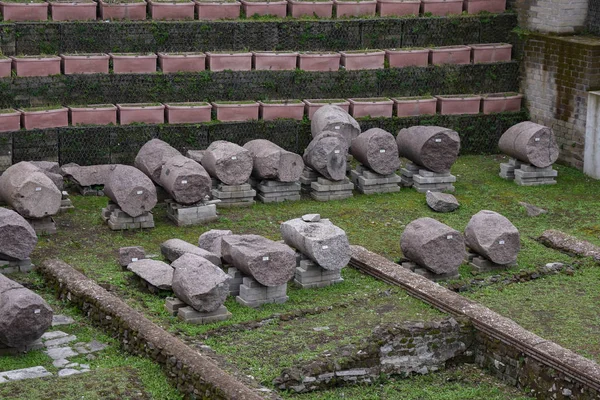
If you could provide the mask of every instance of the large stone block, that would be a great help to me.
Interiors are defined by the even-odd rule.
[[[517,229],[507,218],[496,212],[487,210],[482,210],[473,216],[470,220],[465,229],[465,237],[467,246],[474,251],[493,262],[500,265],[515,263],[520,249],[520,236]]]
[[[458,156],[460,148],[460,138],[457,132],[447,128],[434,126],[414,126],[400,130],[396,138],[399,155],[431,171],[440,173],[444,172],[448,172],[456,160]]]

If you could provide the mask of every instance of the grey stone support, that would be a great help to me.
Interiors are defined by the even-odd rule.
[[[254,278],[248,277],[244,277],[243,282],[239,289],[239,295],[235,297],[238,303],[249,307],[256,308],[264,304],[271,303],[285,303],[289,298],[287,295],[287,283],[275,286],[268,287],[260,284]]]
[[[26,219],[34,230],[37,235],[51,235],[57,233],[57,229],[55,221],[50,215],[46,217],[37,219]]]
[[[338,283],[343,282],[343,278],[341,276],[341,270],[326,270],[308,258],[301,256],[299,256],[294,278],[294,284],[303,289],[320,288],[329,286]]]
[[[178,226],[185,226],[200,225],[217,221],[218,219],[217,210],[217,205],[221,200],[215,200],[188,205],[179,204],[172,200],[166,200],[167,210],[167,218]]]
[[[351,179],[356,188],[359,192],[364,194],[387,193],[399,192],[400,190],[401,177],[394,173],[383,175],[377,173],[362,165],[357,165],[356,169],[351,171]]]
[[[238,185],[227,185],[223,183],[218,183],[216,188],[212,188],[212,197],[221,201],[216,205],[220,208],[241,207],[247,207],[251,206],[255,203],[254,199],[256,195],[256,190],[253,189],[249,183],[245,183]]]
[[[253,186],[257,193],[256,199],[263,203],[267,203],[289,201],[295,201],[300,200],[301,185],[299,181],[291,182],[281,182],[274,180],[255,180],[251,179],[249,183]]]
[[[102,217],[107,223],[111,230],[126,230],[145,229],[154,228],[154,220],[151,212],[146,212],[138,217],[133,217],[123,211],[117,204],[109,202],[106,208],[102,208]]]
[[[184,307],[178,308],[177,313],[178,318],[187,323],[194,324],[205,324],[223,321],[230,319],[232,315],[223,304],[217,309],[210,312],[200,312],[196,310],[191,307]]]
[[[349,198],[353,196],[354,185],[348,178],[338,181],[334,181],[321,177],[319,177],[316,182],[311,182],[311,188],[310,195],[314,200],[321,201],[339,200]]]

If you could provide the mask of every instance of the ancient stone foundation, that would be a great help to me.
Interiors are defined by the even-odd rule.
[[[559,173],[550,166],[543,168],[539,168],[512,158],[510,158],[508,163],[501,163],[499,176],[507,180],[514,180],[517,185],[524,186],[553,185],[557,183],[555,179]]]
[[[256,192],[249,183],[246,183],[238,185],[227,185],[217,180],[213,179],[212,197],[215,199],[222,200],[218,203],[218,207],[222,208],[239,207],[247,207],[251,206],[255,203],[254,198],[256,196]]]
[[[74,209],[74,207],[71,200],[70,200],[68,192],[64,191],[62,191],[61,205],[60,206],[59,212],[65,212],[71,209]]]
[[[56,234],[57,232],[56,224],[54,220],[50,215],[46,217],[37,219],[31,219],[25,218],[30,224],[35,231],[37,235],[47,235]]]
[[[31,258],[27,258],[23,260],[4,260],[0,259],[0,274],[8,274],[18,272],[27,272],[31,271],[35,266],[31,262]]]
[[[358,165],[355,170],[351,170],[351,180],[359,192],[364,194],[385,193],[389,193],[398,192],[400,189],[401,177],[394,173],[386,175],[381,175],[362,165]]]
[[[303,289],[318,288],[329,286],[333,284],[343,282],[343,278],[341,276],[341,270],[328,270],[323,268],[305,256],[300,253],[297,253],[297,266],[295,271],[294,282],[296,285]]]
[[[110,201],[106,208],[102,208],[102,217],[107,223],[111,230],[126,230],[135,229],[154,228],[154,220],[151,212],[146,212],[137,217],[132,217],[120,209],[118,205]]]
[[[255,308],[267,303],[277,303],[279,304],[284,303],[290,298],[286,295],[287,291],[287,284],[285,283],[281,285],[268,287],[260,284],[253,278],[244,276],[242,285],[239,288],[239,295],[235,297],[237,302],[242,305]]]
[[[477,253],[471,250],[466,253],[465,261],[472,267],[472,269],[478,272],[484,272],[504,270],[512,267],[516,265],[516,263],[504,264],[498,264],[491,261],[482,256]]]
[[[316,182],[312,182],[310,194],[313,199],[319,201],[339,200],[349,198],[353,196],[354,184],[347,178],[340,181],[332,181],[319,176]]]
[[[250,182],[251,186],[256,190],[258,200],[263,203],[267,203],[289,201],[295,201],[300,200],[301,196],[300,194],[301,188],[300,182],[282,182],[274,180],[257,180],[251,179]]]
[[[453,192],[456,190],[452,183],[456,182],[456,177],[449,172],[443,173],[439,173],[433,172],[409,161],[401,170],[401,185],[405,187],[412,187],[420,193],[425,193],[429,191],[436,192]]]
[[[214,200],[202,202],[191,205],[186,205],[180,204],[172,200],[166,200],[165,202],[167,206],[167,217],[178,226],[182,226],[199,225],[211,222],[217,221],[218,219],[216,208],[220,200]]]

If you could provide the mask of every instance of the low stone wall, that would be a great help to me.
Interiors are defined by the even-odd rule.
[[[453,94],[514,92],[519,90],[519,66],[516,61],[490,64],[477,64],[395,68],[353,71],[312,72],[299,70],[287,71],[235,71],[165,74],[127,74],[59,75],[48,77],[24,77],[0,78],[0,108],[17,107],[27,107],[50,104],[75,105],[87,104],[200,101],[302,99],[365,97],[375,97],[388,96],[392,97]]]
[[[595,1],[593,0],[571,0],[566,3],[561,1],[545,0],[521,0],[515,2],[513,8],[517,11],[519,26],[525,29],[546,33],[568,33],[579,32],[585,29],[586,21],[586,16],[588,13],[588,1]]]
[[[592,33],[596,35],[600,35],[600,0],[588,0],[589,2],[588,12],[587,19],[587,29]]]
[[[242,145],[250,140],[261,138],[270,140],[289,151],[302,154],[311,139],[310,121],[281,120],[269,121],[262,120],[234,123],[223,123],[144,125],[67,127],[25,131],[7,132],[0,132],[0,172],[19,161],[40,160],[56,161],[62,164],[73,162],[83,165],[108,164],[115,163],[132,164],[137,153],[143,144],[153,138],[161,139],[183,152],[188,149],[203,149],[216,140],[227,140]],[[484,115],[439,115],[403,118],[368,118],[359,120],[362,130],[378,127],[396,135],[400,129],[416,125],[434,125],[447,127],[456,130],[461,138],[461,154],[493,154],[498,152],[497,144],[500,137],[510,126],[528,119],[526,111]]]
[[[476,360],[478,364],[489,369],[496,375],[508,383],[529,389],[534,396],[540,398],[592,400],[600,398],[600,366],[594,362],[526,330],[513,321],[494,312],[486,307],[449,290],[419,275],[413,273],[382,257],[359,246],[351,246],[352,256],[350,265],[391,284],[402,287],[410,294],[425,301],[435,307],[454,315],[468,318],[476,331]]]
[[[168,377],[173,380],[178,390],[189,399],[215,399],[258,400],[264,398],[222,370],[211,360],[202,355],[149,320],[141,314],[67,264],[59,260],[45,260],[37,270],[44,276],[48,285],[55,290],[59,298],[66,299],[82,310],[90,320],[105,330],[112,333],[119,341],[123,349],[133,354],[145,356],[163,366]]]
[[[425,374],[445,368],[447,363],[458,361],[473,361],[473,352],[469,349],[474,340],[474,332],[470,323],[465,320],[458,321],[453,318],[447,318],[440,321],[416,322],[407,322],[377,327],[371,336],[364,339],[362,345],[346,346],[335,350],[332,354],[313,361],[306,365],[285,369],[273,383],[281,390],[291,390],[298,393],[324,389],[347,384],[371,383],[385,375],[408,377],[412,374]]]
[[[195,21],[130,21],[54,22],[2,23],[0,31],[0,49],[5,55],[24,54],[52,54],[70,52],[125,52],[245,50],[343,50],[357,49],[503,42],[517,24],[516,13],[506,13],[498,15],[438,17],[345,19],[337,20],[277,20]]]

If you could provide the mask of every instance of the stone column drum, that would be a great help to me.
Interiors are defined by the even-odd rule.
[[[454,229],[432,218],[424,217],[413,221],[407,225],[401,236],[400,243],[404,256],[419,265],[437,274],[446,274],[455,272],[462,263],[465,257],[465,243],[462,235]]]
[[[275,180],[282,182],[294,182],[298,181],[302,172],[304,167],[304,163],[300,155],[287,151],[279,146],[265,139],[258,139],[247,142],[243,147],[249,150],[253,158],[253,166],[252,175],[260,179]]]
[[[398,152],[398,147],[392,134],[382,129],[376,128],[372,128],[362,133],[352,141],[350,152],[356,160],[376,173],[383,175],[388,175],[394,173],[400,166],[400,162]]]
[[[520,236],[517,229],[507,218],[496,212],[487,210],[482,210],[473,216],[470,220],[465,230],[465,238],[467,246],[474,251],[493,262],[501,265],[510,264],[516,262],[518,253],[520,249]]]
[[[173,198],[177,203],[187,205],[198,203],[210,194],[211,186],[211,178],[202,165],[188,158],[181,155],[177,155],[167,159],[163,166],[160,177],[160,184]]]
[[[460,148],[460,138],[457,132],[447,128],[434,126],[414,126],[400,130],[396,138],[398,148],[399,156],[404,157],[417,164],[433,172],[442,173],[449,172],[451,167],[457,159]]]
[[[44,172],[34,165],[28,162],[19,162],[6,170],[0,177],[0,197],[18,212],[22,217],[33,219],[37,219],[54,215],[58,213],[61,205],[62,194],[51,179],[46,176]]]
[[[179,151],[160,139],[152,139],[144,144],[140,149],[134,161],[134,166],[140,170],[155,182],[155,183],[160,185],[160,180],[162,168],[166,161],[172,157],[182,155]]]
[[[517,124],[509,128],[501,137],[499,141],[498,146],[502,152],[516,159],[539,168],[545,168],[550,166],[558,159],[559,151],[552,129],[529,121],[525,121]]]
[[[248,181],[253,168],[253,162],[251,153],[246,149],[233,143],[221,140],[211,143],[206,150],[202,159],[202,165],[208,172],[213,177],[227,185],[241,185]]]
[[[341,135],[331,131],[325,131],[318,135],[310,142],[305,151],[303,157],[305,164],[326,178],[335,181],[343,180],[346,176],[346,169],[348,146],[346,140]]]
[[[157,196],[156,189],[151,179],[138,169],[130,166],[122,165],[118,165],[109,176],[104,189],[105,194],[120,207],[122,211],[133,217],[137,217],[152,210],[157,202]]]
[[[24,218],[14,211],[4,208],[0,208],[0,259],[17,260],[23,260],[27,259],[37,244],[38,239],[36,233],[29,223]]]
[[[352,116],[339,106],[331,105],[326,105],[319,108],[314,114],[311,121],[311,133],[314,139],[315,138],[324,131],[331,131],[339,134],[345,139],[347,146],[351,145],[352,140],[356,138],[361,132],[360,126],[358,123]]]

